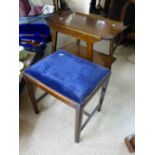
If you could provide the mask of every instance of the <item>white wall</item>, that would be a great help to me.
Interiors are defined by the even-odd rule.
[[[89,13],[90,4],[91,0],[65,0],[72,11],[77,11],[87,13]],[[29,0],[30,4],[33,5],[39,5],[52,4],[52,0]],[[101,0],[101,6],[104,7],[105,0]],[[96,1],[98,5],[98,2],[99,0]]]
[[[91,0],[65,0],[67,3],[69,7],[72,11],[78,11],[80,12],[89,13],[90,3]],[[33,5],[40,5],[51,4],[52,2],[52,0],[29,0],[30,4]]]
[[[85,13],[89,13],[90,4],[91,0],[65,0],[67,3],[69,7],[72,11],[76,11]]]

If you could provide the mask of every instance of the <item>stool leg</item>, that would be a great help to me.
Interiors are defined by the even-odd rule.
[[[99,102],[99,106],[98,110],[100,113],[101,109],[102,106],[103,102],[103,101],[105,94],[105,88],[103,87],[101,91],[101,93]]]
[[[83,108],[79,108],[81,109],[76,109],[76,113],[75,124],[75,141],[76,143],[80,142],[80,137],[81,129],[83,114],[83,110],[84,112]]]
[[[102,108],[103,101],[106,91],[109,81],[109,78],[111,77],[108,77],[105,82],[105,83],[102,88],[99,102],[99,106],[98,110],[100,113],[101,110],[101,106]]]
[[[31,100],[32,105],[35,112],[35,113],[39,113],[39,110],[36,99],[35,98],[34,91],[31,83],[26,79],[25,79],[28,92],[29,96]]]

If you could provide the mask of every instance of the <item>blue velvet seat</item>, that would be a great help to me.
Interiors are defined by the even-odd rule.
[[[86,97],[90,95],[90,94],[96,87],[104,78],[104,77],[110,73],[110,70],[106,68],[100,66],[86,60],[80,58],[71,54],[61,49],[59,50],[58,50],[54,53],[48,56],[30,67],[25,71],[25,75],[26,74],[41,82],[47,86],[53,89],[68,98],[80,104],[84,101]]]

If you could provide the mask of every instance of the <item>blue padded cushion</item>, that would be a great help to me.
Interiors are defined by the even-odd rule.
[[[67,52],[61,49],[55,52],[55,53],[48,56],[30,67],[25,71],[25,73],[40,81],[49,87],[55,90],[61,94],[71,99],[80,104],[91,93],[106,75],[110,73],[110,70],[78,57]]]

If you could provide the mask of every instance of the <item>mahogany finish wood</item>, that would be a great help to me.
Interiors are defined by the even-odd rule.
[[[79,142],[80,141],[80,137],[82,122],[83,116],[84,110],[85,109],[81,107],[79,110],[76,110],[75,115],[75,142]]]
[[[33,85],[32,87],[31,83],[28,82],[27,77],[24,76],[26,83],[26,84],[28,91],[31,101],[33,108],[35,112],[35,113],[39,113],[39,109],[37,104],[37,100],[35,98],[34,90],[33,89]]]
[[[93,56],[93,44],[104,39],[105,40],[112,40],[126,28],[123,24],[123,23],[118,21],[112,20],[98,16],[94,15],[89,15],[82,13],[76,12],[78,13],[73,13],[69,11],[65,12],[62,12],[46,18],[47,21],[49,26],[52,27],[52,30],[58,32],[73,36],[74,37],[78,39],[83,40],[87,42],[87,58],[88,60],[92,60]],[[55,34],[51,34],[53,35],[52,39],[53,39],[52,51],[56,51],[56,47],[55,43],[57,39],[55,35],[54,37]],[[115,52],[110,52],[113,53]]]
[[[30,83],[35,85],[46,92],[53,96],[54,96],[58,99],[70,106],[76,109],[79,109],[79,104],[62,95],[54,90],[48,87],[39,81],[30,76],[26,75],[24,76],[26,83],[26,84]],[[32,92],[33,91],[29,91],[29,88],[28,90],[30,94],[31,97],[32,95],[31,96]],[[35,112],[36,112],[34,105],[33,107]],[[34,103],[32,99],[31,102],[32,100],[32,104]],[[37,104],[37,107],[39,110],[38,106]]]
[[[91,93],[81,104],[77,103],[70,99],[66,97],[54,90],[50,88],[41,82],[34,78],[26,74],[24,74],[24,76],[27,86],[29,95],[35,112],[37,113],[39,112],[39,108],[37,102],[37,101],[35,98],[32,84],[36,86],[53,96],[62,101],[66,104],[70,106],[75,109],[76,114],[75,117],[75,141],[77,144],[80,140],[80,134],[82,130],[86,125],[89,121],[96,111],[101,109],[102,103],[100,102],[103,102],[102,98],[104,98],[105,93],[103,94],[102,92],[101,95],[100,100],[96,107],[91,114],[90,113],[87,119],[83,125],[82,127],[82,120],[84,112],[84,108],[89,102],[89,101],[101,87],[103,92],[103,90],[106,90],[108,82],[110,77],[110,73],[105,77],[104,77],[94,90]],[[86,111],[85,113],[87,113]],[[45,97],[45,94],[44,95]]]
[[[135,152],[135,134],[132,135],[128,136],[124,139],[124,141],[130,153]]]
[[[52,52],[56,51],[57,41],[57,31],[56,31],[53,29],[51,36],[52,34]]]
[[[91,61],[93,61],[93,44],[88,42],[87,43],[87,59]]]

